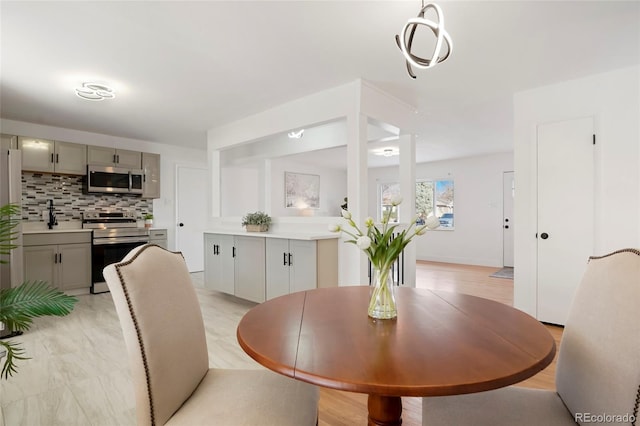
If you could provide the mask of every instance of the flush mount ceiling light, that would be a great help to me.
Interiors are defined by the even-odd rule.
[[[302,138],[304,133],[304,129],[302,129],[297,132],[293,131],[292,131],[288,133],[288,137],[292,139],[300,139]]]
[[[410,18],[404,27],[400,35],[395,36],[396,42],[406,60],[407,71],[412,78],[416,78],[412,68],[413,66],[419,69],[427,69],[432,67],[448,58],[452,51],[452,41],[444,26],[444,17],[441,8],[435,4],[428,4],[425,6],[423,1],[421,10],[416,18]],[[436,42],[432,56],[428,59],[416,55],[411,52],[414,37],[417,27],[421,25],[428,27],[436,37]],[[425,13],[430,9],[434,10],[438,22],[432,21],[424,17]],[[441,51],[446,43],[446,52],[441,56]]]
[[[385,147],[387,148],[382,148],[374,150],[373,151],[374,155],[382,156],[387,157],[395,156],[399,155],[399,150],[398,148],[390,147]]]
[[[112,88],[106,85],[101,83],[90,82],[86,82],[82,84],[82,86],[75,89],[76,95],[81,98],[87,100],[96,101],[100,101],[106,99],[111,99],[115,98],[115,93]]]

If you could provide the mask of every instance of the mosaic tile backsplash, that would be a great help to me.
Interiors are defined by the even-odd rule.
[[[22,172],[22,220],[27,221],[42,221],[42,211],[47,210],[48,200],[52,199],[57,220],[61,221],[82,220],[81,213],[86,210],[101,210],[120,209],[133,210],[137,212],[140,220],[145,213],[152,213],[153,204],[151,199],[144,199],[139,196],[124,194],[83,194],[83,176],[73,176]]]

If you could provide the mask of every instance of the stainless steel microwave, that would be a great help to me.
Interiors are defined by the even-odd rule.
[[[87,169],[87,173],[85,189],[85,193],[112,193],[143,194],[143,182],[144,178],[142,169],[133,169],[118,167],[89,165]]]

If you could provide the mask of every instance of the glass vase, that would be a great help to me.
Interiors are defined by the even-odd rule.
[[[379,269],[374,267],[373,272],[373,280],[370,293],[370,300],[368,310],[368,316],[377,319],[392,319],[397,317],[397,309],[394,291],[393,276],[392,278],[391,268],[383,268]]]

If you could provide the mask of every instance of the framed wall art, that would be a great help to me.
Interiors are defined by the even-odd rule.
[[[320,207],[319,196],[320,176],[316,175],[290,172],[285,172],[285,208],[312,209],[317,209]]]

